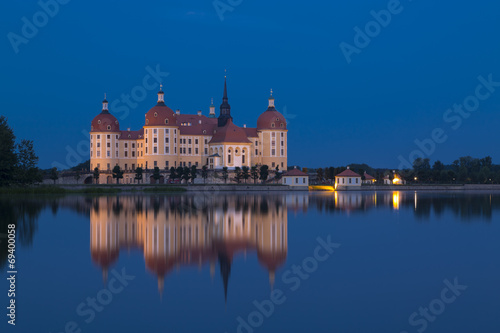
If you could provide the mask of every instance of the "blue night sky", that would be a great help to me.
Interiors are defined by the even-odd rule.
[[[398,8],[389,0],[365,1],[291,1],[219,0],[232,8],[219,15],[212,0],[180,1],[69,1],[32,36],[23,37],[23,18],[43,20],[40,5],[35,0],[3,1],[0,12],[1,41],[1,114],[6,116],[18,139],[25,138],[34,140],[41,167],[74,164],[88,159],[88,136],[82,132],[89,131],[92,118],[100,112],[104,91],[111,105],[111,110],[120,120],[120,128],[138,130],[144,123],[144,115],[156,102],[157,87],[147,90],[147,96],[133,106],[126,116],[121,96],[141,91],[148,66],[170,74],[163,78],[166,105],[185,113],[194,113],[200,109],[207,115],[212,96],[218,111],[222,96],[224,69],[228,69],[228,93],[235,124],[255,127],[258,115],[266,110],[269,90],[273,88],[277,107],[289,121],[289,163],[312,167],[336,166],[364,162],[374,167],[399,167],[399,155],[407,159],[418,147],[414,140],[430,140],[433,130],[441,128],[440,142],[423,156],[449,163],[460,156],[493,156],[493,163],[500,163],[499,133],[500,123],[500,85],[479,88],[481,99],[477,112],[445,113],[456,104],[477,101],[478,76],[500,82],[500,45],[496,36],[500,30],[499,4],[493,1],[469,2],[440,2],[428,0],[402,0]],[[356,48],[354,27],[377,29],[370,11],[380,11],[389,7],[395,11],[386,27],[370,31],[372,37],[368,45],[360,45],[348,63],[340,47],[343,42]],[[67,149],[81,152],[68,156]]]

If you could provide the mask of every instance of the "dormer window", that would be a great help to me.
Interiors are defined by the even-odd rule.
[[[98,124],[101,124],[101,120],[98,120]]]
[[[154,117],[157,117],[158,115],[156,111],[154,114]]]
[[[117,121],[116,119],[115,124],[118,124],[118,120]]]
[[[108,130],[111,130],[111,126],[109,124],[107,127]]]
[[[147,118],[146,120],[146,125],[150,124],[149,123],[149,120]]]
[[[273,123],[271,123],[271,127],[274,128],[275,126],[275,124]]]
[[[279,118],[276,118],[276,121],[279,121]]]
[[[165,119],[165,124],[168,124],[169,123],[168,119]]]
[[[283,128],[284,126],[283,122],[282,124],[281,122],[280,127]]]

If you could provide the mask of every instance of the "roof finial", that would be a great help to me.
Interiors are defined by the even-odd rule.
[[[104,95],[105,99],[104,97],[105,101],[107,99],[106,94],[107,93],[104,93],[105,97]]]
[[[273,90],[272,87],[270,91],[272,97],[273,94]]]
[[[160,91],[162,91],[163,84],[161,82],[160,85]]]
[[[225,69],[225,78],[227,78],[227,69]]]

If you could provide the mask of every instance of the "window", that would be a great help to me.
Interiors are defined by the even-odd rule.
[[[100,140],[100,135],[97,135],[97,140]]]
[[[183,153],[186,154],[186,148],[183,148]]]
[[[146,154],[148,154],[148,148],[147,146],[145,150]]]
[[[100,142],[97,143],[97,148],[101,147],[100,146]]]
[[[153,134],[157,134],[157,129],[153,129]]]
[[[284,167],[284,163],[282,161],[281,163],[281,167],[283,168]]]
[[[135,157],[135,151],[132,151],[132,157]]]
[[[275,146],[275,141],[273,139],[272,143],[272,146]]]
[[[123,156],[128,157],[128,152],[126,150],[124,153],[125,155]]]
[[[275,136],[275,132],[272,132],[272,136],[274,139]]]
[[[208,153],[208,148],[205,148],[204,152],[206,156]]]
[[[165,124],[168,124],[169,122],[168,119],[165,119]],[[168,130],[167,130],[168,131]],[[168,133],[168,132],[167,132]]]
[[[135,143],[132,143],[132,148],[135,148]]]
[[[258,141],[255,141],[255,145],[257,148],[258,145]]]
[[[125,164],[124,169],[127,170],[128,168],[128,164]]]
[[[107,127],[108,130],[111,130],[111,126],[109,124]]]
[[[275,166],[275,162],[272,162],[272,166],[274,169]]]
[[[107,135],[107,139],[109,140],[110,139],[110,135]]]
[[[198,145],[198,139],[195,139],[195,144]]]
[[[275,126],[275,124],[273,123],[271,123],[271,127],[274,128]]]
[[[255,149],[255,155],[258,155],[258,149]]]
[[[119,155],[119,153],[120,152],[116,151],[115,155],[118,159]]]
[[[100,157],[100,151],[97,151],[97,157]]]
[[[357,177],[356,179],[356,183],[358,183],[359,179]]]
[[[191,154],[192,153],[192,149],[190,148],[188,148],[188,154]]]
[[[198,168],[198,162],[195,162],[195,164]]]
[[[272,149],[272,156],[275,156],[275,149]]]
[[[205,138],[204,143],[207,144],[208,142],[207,138],[206,140]]]
[[[110,157],[110,151],[107,151],[107,157]]]
[[[229,152],[228,157],[228,164],[232,163],[231,162],[231,156]]]
[[[157,154],[157,147],[152,148],[154,149],[153,153],[156,154]]]
[[[118,141],[115,145],[116,148],[118,148]]]
[[[100,163],[98,163],[97,166],[98,169],[100,169]]]
[[[280,123],[280,127],[283,128],[284,126],[284,124],[282,123]]]
[[[128,144],[126,142],[124,145],[125,148],[128,148]]]
[[[107,170],[110,170],[110,165],[111,164],[107,163]]]
[[[186,139],[183,139],[183,143],[186,144]]]
[[[169,154],[169,147],[165,147],[165,153],[168,154]]]
[[[284,149],[281,149],[281,156],[284,156]]]
[[[150,124],[149,123],[149,119],[146,119],[146,125]]]
[[[169,166],[169,161],[166,161],[165,163],[165,167],[168,168]]]
[[[349,184],[351,184],[352,180],[353,179],[349,178]]]
[[[132,170],[133,170],[137,169],[135,168],[135,164],[132,164]]]
[[[153,143],[157,143],[157,138],[155,136]]]
[[[281,146],[284,146],[284,141],[281,141]]]
[[[154,167],[157,167],[157,161],[154,161]]]
[[[242,164],[246,163],[245,162],[245,156],[243,153],[242,158]]]
[[[306,182],[306,178],[302,178],[303,182],[304,185]]]
[[[169,129],[166,129],[165,131],[165,135],[166,133],[168,136],[169,132]],[[167,118],[166,120],[168,120]]]
[[[195,154],[198,155],[199,153],[199,152],[198,148],[195,148]]]
[[[145,141],[146,145],[148,142],[148,138],[146,138]]]
[[[191,162],[188,162],[188,166],[191,167]]]
[[[169,143],[169,139],[167,136],[165,139],[165,143],[169,144],[167,143]]]
[[[295,178],[295,182],[297,185],[298,182],[298,178]]]
[[[191,144],[192,142],[192,140],[190,139],[188,139],[188,144]]]

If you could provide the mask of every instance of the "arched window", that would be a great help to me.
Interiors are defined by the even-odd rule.
[[[168,124],[168,119],[165,119],[165,124]]]
[[[111,126],[109,124],[107,127],[108,130],[111,130]]]
[[[146,125],[148,125],[149,121],[150,120],[146,119]]]
[[[275,126],[275,124],[273,123],[271,123],[271,127],[274,128]]]
[[[158,115],[156,111],[154,114],[154,117],[157,117]]]
[[[281,122],[280,127],[283,128],[284,126],[283,122],[282,124]]]
[[[101,120],[98,120],[98,124],[101,124]]]

